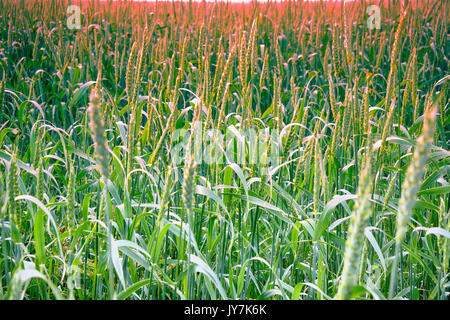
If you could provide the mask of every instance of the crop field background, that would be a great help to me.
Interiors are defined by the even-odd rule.
[[[0,299],[350,299],[448,299],[450,291],[449,110],[449,1],[260,2],[247,3],[205,2],[148,2],[0,0]]]

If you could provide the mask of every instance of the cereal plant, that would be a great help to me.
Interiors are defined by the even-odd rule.
[[[238,299],[310,300],[315,299],[379,299],[446,300],[450,294],[449,101],[449,1],[294,1],[236,2],[52,0],[0,0],[0,299],[129,299],[133,300]]]

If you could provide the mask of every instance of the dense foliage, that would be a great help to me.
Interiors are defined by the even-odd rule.
[[[146,3],[81,1],[81,30],[67,27],[67,1],[0,1],[0,230],[0,299],[448,299],[449,290],[449,207],[448,26],[449,1],[426,1],[385,1],[380,4],[381,29],[368,28],[367,1],[320,3],[294,2],[245,4],[168,2]],[[266,165],[256,160],[249,132],[263,132],[276,138],[263,146],[262,154],[275,145],[277,152]],[[210,142],[224,134],[232,137],[227,150],[216,148],[217,162],[198,161],[200,152],[207,153]],[[185,140],[181,161],[174,162],[173,153],[180,141],[180,132]],[[196,131],[208,137],[196,141]]]

